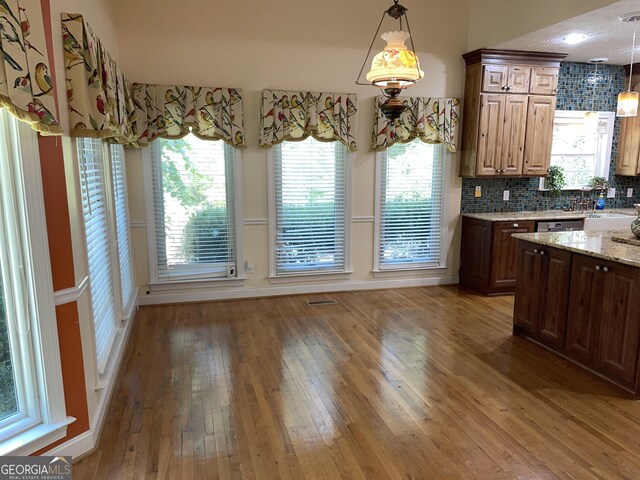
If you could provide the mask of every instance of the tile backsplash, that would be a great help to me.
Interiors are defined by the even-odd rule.
[[[462,211],[466,213],[535,210],[557,209],[569,204],[578,193],[574,191],[563,192],[556,196],[549,192],[538,191],[539,178],[464,178],[463,182],[462,195]],[[592,105],[593,81],[597,81],[597,88],[595,96],[595,109],[601,111],[616,111],[617,94],[624,89],[625,72],[623,66],[603,65],[598,66],[597,78],[594,78],[594,66],[586,63],[565,62],[561,63],[557,98],[557,110],[590,110]],[[606,208],[632,208],[634,203],[640,203],[640,177],[615,176],[615,164],[617,157],[620,122],[616,117],[612,147],[612,156],[609,179],[612,187],[616,189],[616,197],[607,199]],[[474,198],[475,186],[481,186],[482,198]],[[503,200],[503,190],[509,190],[511,198],[507,201]],[[632,198],[626,197],[628,188],[633,188],[634,194]]]

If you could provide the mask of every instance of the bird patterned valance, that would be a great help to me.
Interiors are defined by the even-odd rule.
[[[133,87],[133,96],[135,108],[135,116],[134,129],[137,133],[136,144],[144,147],[157,138],[182,138],[191,131],[197,137],[207,140],[221,140],[236,148],[246,148],[244,129],[242,90],[232,88],[217,88],[185,86],[152,85],[135,83]]]
[[[133,111],[133,103],[131,99],[130,87],[124,76],[81,15],[62,13],[62,28],[66,86],[70,124],[70,136],[110,139],[115,142],[126,144],[131,143],[134,136],[131,126]]]
[[[292,91],[263,90],[262,96],[259,145],[265,149],[287,140],[302,140],[311,135],[319,141],[339,141],[348,147],[350,151],[356,151],[356,122],[357,100],[356,95],[352,94],[320,93]]]
[[[385,100],[384,95],[374,98],[374,114],[372,138],[372,149],[382,151],[390,147],[397,142],[405,143],[417,138],[427,143],[442,143],[451,152],[456,152],[457,148],[460,103],[458,99],[448,98],[402,97],[408,107],[399,119],[390,124],[381,111],[380,106]]]
[[[3,54],[3,60],[0,64],[0,107],[5,107],[16,117],[30,124],[37,131],[43,134],[56,135],[62,134],[62,129],[56,118],[57,114],[54,85],[51,70],[51,59],[47,50],[42,8],[40,0],[0,0],[0,48]]]

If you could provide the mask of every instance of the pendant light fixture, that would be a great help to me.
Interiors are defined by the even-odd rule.
[[[420,69],[419,62],[415,53],[415,48],[408,20],[406,13],[408,9],[399,4],[399,0],[394,0],[394,4],[384,11],[356,81],[357,85],[372,85],[381,88],[387,99],[380,107],[386,118],[392,121],[398,118],[405,111],[406,106],[398,97],[402,90],[414,84],[424,77],[424,72]],[[373,58],[370,71],[366,75],[367,83],[361,82],[360,79],[371,53],[374,44],[386,15],[391,17],[399,22],[399,30],[386,32],[381,36],[387,43],[386,47]],[[404,43],[410,39],[410,50]],[[403,18],[406,25],[407,33],[403,29]]]
[[[584,116],[584,125],[587,132],[596,132],[598,126],[599,114],[595,107],[595,93],[597,88],[598,80],[598,68],[599,64],[604,62],[608,60],[607,58],[595,58],[589,61],[595,65],[592,80],[591,110],[586,112]]]
[[[636,116],[638,112],[639,93],[631,90],[631,84],[633,72],[634,55],[637,26],[637,21],[640,20],[640,12],[634,12],[621,16],[619,21],[626,22],[634,22],[634,29],[631,54],[631,58],[628,91],[619,93],[618,97],[617,112],[617,117],[627,117]]]

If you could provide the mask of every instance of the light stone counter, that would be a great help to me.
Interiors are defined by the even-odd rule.
[[[476,219],[495,222],[527,221],[528,220],[541,221],[558,220],[581,219],[587,218],[590,215],[604,213],[613,213],[624,214],[632,216],[636,216],[636,210],[632,208],[630,209],[612,209],[601,211],[595,211],[590,210],[582,212],[578,211],[568,212],[560,210],[533,211],[513,212],[477,213],[464,213],[463,216]]]
[[[630,232],[626,230],[613,230],[611,231],[592,231],[586,232],[582,231],[560,232],[522,233],[512,234],[513,237],[530,242],[557,248],[601,259],[620,263],[640,268],[640,247],[613,241],[612,236],[628,236]]]

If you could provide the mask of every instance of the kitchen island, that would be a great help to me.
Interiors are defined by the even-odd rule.
[[[630,232],[626,231],[586,232],[582,231],[564,232],[513,234],[519,241],[513,334],[527,337],[623,388],[636,398],[640,397],[639,366],[640,326],[640,247],[613,241],[613,237],[630,237]]]

